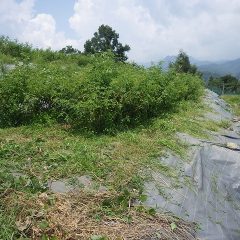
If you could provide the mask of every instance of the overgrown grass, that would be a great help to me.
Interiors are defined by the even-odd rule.
[[[226,101],[226,102],[230,104],[234,111],[235,115],[240,116],[240,95],[225,95],[221,97]]]
[[[0,46],[3,50],[2,59],[7,62],[12,59],[18,66],[10,72],[1,75],[0,86],[0,157],[1,161],[0,174],[0,239],[16,239],[22,237],[33,237],[27,229],[21,230],[23,226],[19,226],[19,221],[24,219],[25,225],[28,218],[32,219],[31,228],[37,224],[46,229],[53,223],[41,222],[48,219],[47,214],[53,199],[48,200],[47,204],[37,213],[33,201],[38,201],[41,196],[49,195],[48,182],[52,180],[65,179],[72,181],[79,176],[87,175],[91,177],[96,185],[104,185],[108,188],[107,198],[103,198],[101,202],[93,202],[98,198],[94,195],[87,201],[99,204],[97,213],[100,221],[105,218],[113,218],[126,223],[137,213],[139,209],[131,208],[132,201],[144,199],[143,190],[144,182],[150,178],[153,171],[162,173],[173,180],[178,180],[178,170],[168,166],[161,162],[160,157],[167,149],[180,156],[185,157],[188,146],[176,137],[176,132],[185,132],[198,137],[207,137],[206,130],[218,130],[218,126],[207,120],[198,121],[203,117],[205,108],[201,103],[201,97],[203,93],[203,85],[198,76],[171,71],[163,73],[160,66],[154,66],[148,69],[130,63],[116,63],[110,55],[106,54],[97,56],[73,55],[66,55],[49,50],[33,49],[28,44],[19,44],[8,39],[0,38]],[[43,239],[48,239],[49,234],[44,231]],[[149,213],[153,214],[154,210],[150,209]]]
[[[39,122],[53,121],[59,123],[69,124],[73,127],[82,130],[92,131],[99,133],[111,133],[117,130],[136,126],[148,121],[152,118],[175,110],[182,101],[193,100],[198,100],[204,91],[200,77],[191,74],[177,73],[171,71],[167,72],[162,72],[160,66],[154,66],[149,69],[145,69],[131,64],[115,62],[111,55],[104,54],[96,57],[92,64],[82,67],[73,64],[53,63],[49,64],[33,65],[26,64],[18,67],[4,76],[0,83],[0,113],[1,117],[0,122],[0,127],[8,127]]]
[[[200,103],[188,101],[181,104],[175,113],[170,113],[160,117],[156,118],[147,124],[139,126],[137,128],[119,132],[114,135],[97,135],[89,133],[77,133],[67,126],[54,124],[49,126],[40,124],[11,128],[1,129],[0,134],[1,178],[0,183],[2,196],[8,195],[8,191],[17,191],[17,196],[20,194],[32,196],[47,190],[46,186],[47,181],[55,179],[72,178],[75,176],[90,175],[96,183],[107,186],[110,193],[123,195],[117,202],[124,208],[128,208],[128,202],[133,196],[141,198],[144,181],[150,177],[149,173],[153,170],[158,171],[174,180],[178,178],[178,173],[175,169],[165,165],[158,159],[166,149],[170,149],[177,154],[184,156],[188,146],[178,140],[175,135],[178,132],[186,132],[194,136],[203,137],[207,136],[206,129],[217,130],[218,128],[208,121],[201,121],[197,120],[204,114],[204,106]],[[8,239],[10,235],[16,236],[20,233],[16,229],[15,223],[20,210],[17,204],[14,209],[6,209],[2,204],[0,219],[2,223],[1,228],[0,239]],[[109,210],[102,212],[103,215],[110,213],[116,215],[116,202],[108,207]],[[124,218],[125,209],[120,216]],[[16,174],[21,176],[20,178],[14,177]]]

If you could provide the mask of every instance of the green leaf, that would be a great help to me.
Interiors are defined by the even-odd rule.
[[[156,210],[154,208],[150,208],[148,211],[149,214],[153,216],[154,215],[156,214]]]
[[[39,223],[39,227],[43,230],[47,229],[49,225],[47,221],[45,220],[43,220],[43,221]]]
[[[148,196],[143,194],[141,195],[140,195],[139,199],[142,203],[143,202],[147,201]]]
[[[173,231],[177,229],[177,227],[176,223],[172,222],[174,223],[171,223],[170,227],[171,225],[171,230]]]

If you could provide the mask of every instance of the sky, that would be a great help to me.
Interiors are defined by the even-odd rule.
[[[130,46],[129,59],[138,62],[158,61],[169,55],[176,55],[180,49],[185,51],[189,55],[201,60],[217,61],[240,58],[240,0],[0,0],[0,35],[5,35],[23,42],[31,43],[34,47],[45,48],[49,47],[55,50],[61,49],[67,45],[71,45],[83,51],[83,46],[86,40],[91,38],[101,24],[106,24],[112,27],[119,35],[119,41]]]

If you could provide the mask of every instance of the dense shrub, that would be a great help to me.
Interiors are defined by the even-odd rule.
[[[16,126],[22,124],[28,124],[35,121],[42,121],[49,119],[62,123],[67,123],[79,128],[84,128],[98,132],[108,131],[116,128],[130,126],[144,121],[175,108],[181,101],[198,99],[202,93],[203,89],[201,81],[199,77],[189,74],[171,72],[163,73],[160,68],[156,66],[146,69],[129,64],[116,62],[110,57],[103,56],[99,56],[91,60],[91,64],[84,63],[81,67],[74,65],[54,63],[45,65],[34,64],[18,67],[6,75],[0,82],[0,122],[1,126]]]
[[[1,36],[0,39],[0,50],[1,54],[8,56],[10,56],[16,58],[25,59],[29,59],[30,61],[32,51],[32,47],[28,44],[27,43],[23,44],[15,40],[16,41],[11,40],[7,37]]]

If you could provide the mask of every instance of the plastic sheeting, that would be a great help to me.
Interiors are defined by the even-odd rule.
[[[240,122],[235,122],[231,131],[224,130],[221,134],[215,134],[212,141],[206,141],[194,138],[185,134],[179,134],[178,137],[192,145],[188,162],[182,160],[176,156],[169,154],[161,159],[165,164],[178,170],[179,172],[179,181],[169,179],[158,173],[154,173],[155,182],[146,183],[146,193],[148,197],[146,205],[159,208],[159,210],[172,213],[186,220],[195,222],[200,226],[197,234],[200,239],[217,240],[240,240],[240,148],[240,136],[238,132],[240,129]],[[212,113],[219,116],[215,119],[229,119],[229,113],[227,109],[227,105],[214,94],[208,91],[208,102],[216,111]],[[223,104],[226,108],[222,107]]]

